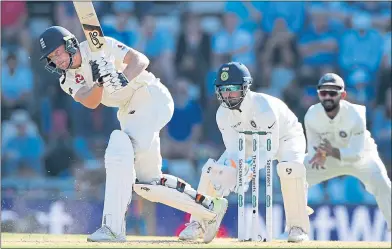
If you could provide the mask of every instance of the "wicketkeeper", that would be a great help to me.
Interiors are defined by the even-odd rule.
[[[226,196],[231,192],[237,192],[236,180],[237,172],[236,163],[238,159],[238,141],[239,131],[267,131],[272,133],[272,159],[278,159],[277,172],[280,178],[286,218],[286,230],[289,234],[288,242],[299,242],[308,240],[309,226],[309,219],[307,209],[307,193],[306,170],[303,163],[305,157],[306,143],[303,128],[295,115],[284,102],[274,97],[261,93],[250,91],[250,87],[252,83],[252,78],[246,66],[237,62],[231,62],[222,65],[219,70],[215,82],[216,95],[221,103],[216,115],[216,121],[222,135],[226,150],[217,162],[210,158],[203,168],[200,182],[198,188],[198,192],[213,196]],[[180,235],[180,239],[187,240],[195,240],[204,235],[204,227],[197,217],[192,216],[190,222]],[[245,158],[249,158],[252,154],[252,136],[246,136],[245,144],[246,152]],[[250,170],[245,170],[246,174],[245,180],[248,184],[252,177]]]

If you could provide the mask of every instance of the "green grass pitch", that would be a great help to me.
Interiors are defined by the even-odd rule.
[[[176,237],[137,236],[128,236],[128,242],[124,243],[94,243],[86,241],[87,235],[63,235],[41,234],[27,234],[1,233],[1,248],[391,248],[391,242],[355,242],[327,241],[312,241],[301,243],[288,243],[284,241],[262,242],[238,242],[235,238],[220,239],[216,239],[207,245],[201,241],[195,242],[185,242],[181,241]]]

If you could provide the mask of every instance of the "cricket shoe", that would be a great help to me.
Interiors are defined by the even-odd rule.
[[[223,198],[214,198],[213,201],[214,206],[212,210],[215,214],[216,212],[216,217],[213,219],[208,221],[204,221],[205,227],[205,232],[204,237],[203,239],[204,243],[210,243],[215,237],[219,229],[222,220],[226,212],[228,206],[228,202],[227,199]]]
[[[299,242],[308,241],[309,239],[308,234],[305,233],[302,228],[294,226],[290,229],[288,237],[288,242]]]
[[[90,235],[87,239],[88,242],[126,242],[126,238],[125,235],[117,235],[114,233],[112,231],[108,226],[104,225],[102,227],[97,230],[97,231]]]
[[[285,231],[280,235],[279,235],[278,239],[281,240],[288,240],[289,234],[287,231]],[[307,206],[307,212],[309,216],[314,213],[314,211],[311,207]]]
[[[201,225],[198,221],[193,221],[184,225],[186,225],[186,227],[179,235],[179,239],[182,240],[187,241],[191,241],[196,240],[200,238],[203,238],[204,234],[204,230]]]

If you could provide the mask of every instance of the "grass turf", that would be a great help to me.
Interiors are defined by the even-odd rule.
[[[196,242],[187,242],[181,241],[176,237],[137,236],[127,236],[128,241],[124,243],[94,243],[86,241],[87,235],[63,235],[41,234],[29,234],[1,233],[1,247],[4,248],[391,248],[391,242],[360,242],[326,241],[312,241],[301,243],[287,243],[286,241],[258,242],[240,242],[233,238],[221,239],[214,239],[211,243],[207,244],[200,241]]]

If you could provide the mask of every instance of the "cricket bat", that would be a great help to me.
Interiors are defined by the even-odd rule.
[[[92,52],[98,52],[102,51],[106,43],[103,32],[94,7],[92,1],[73,1],[74,6],[86,37],[89,46]]]

